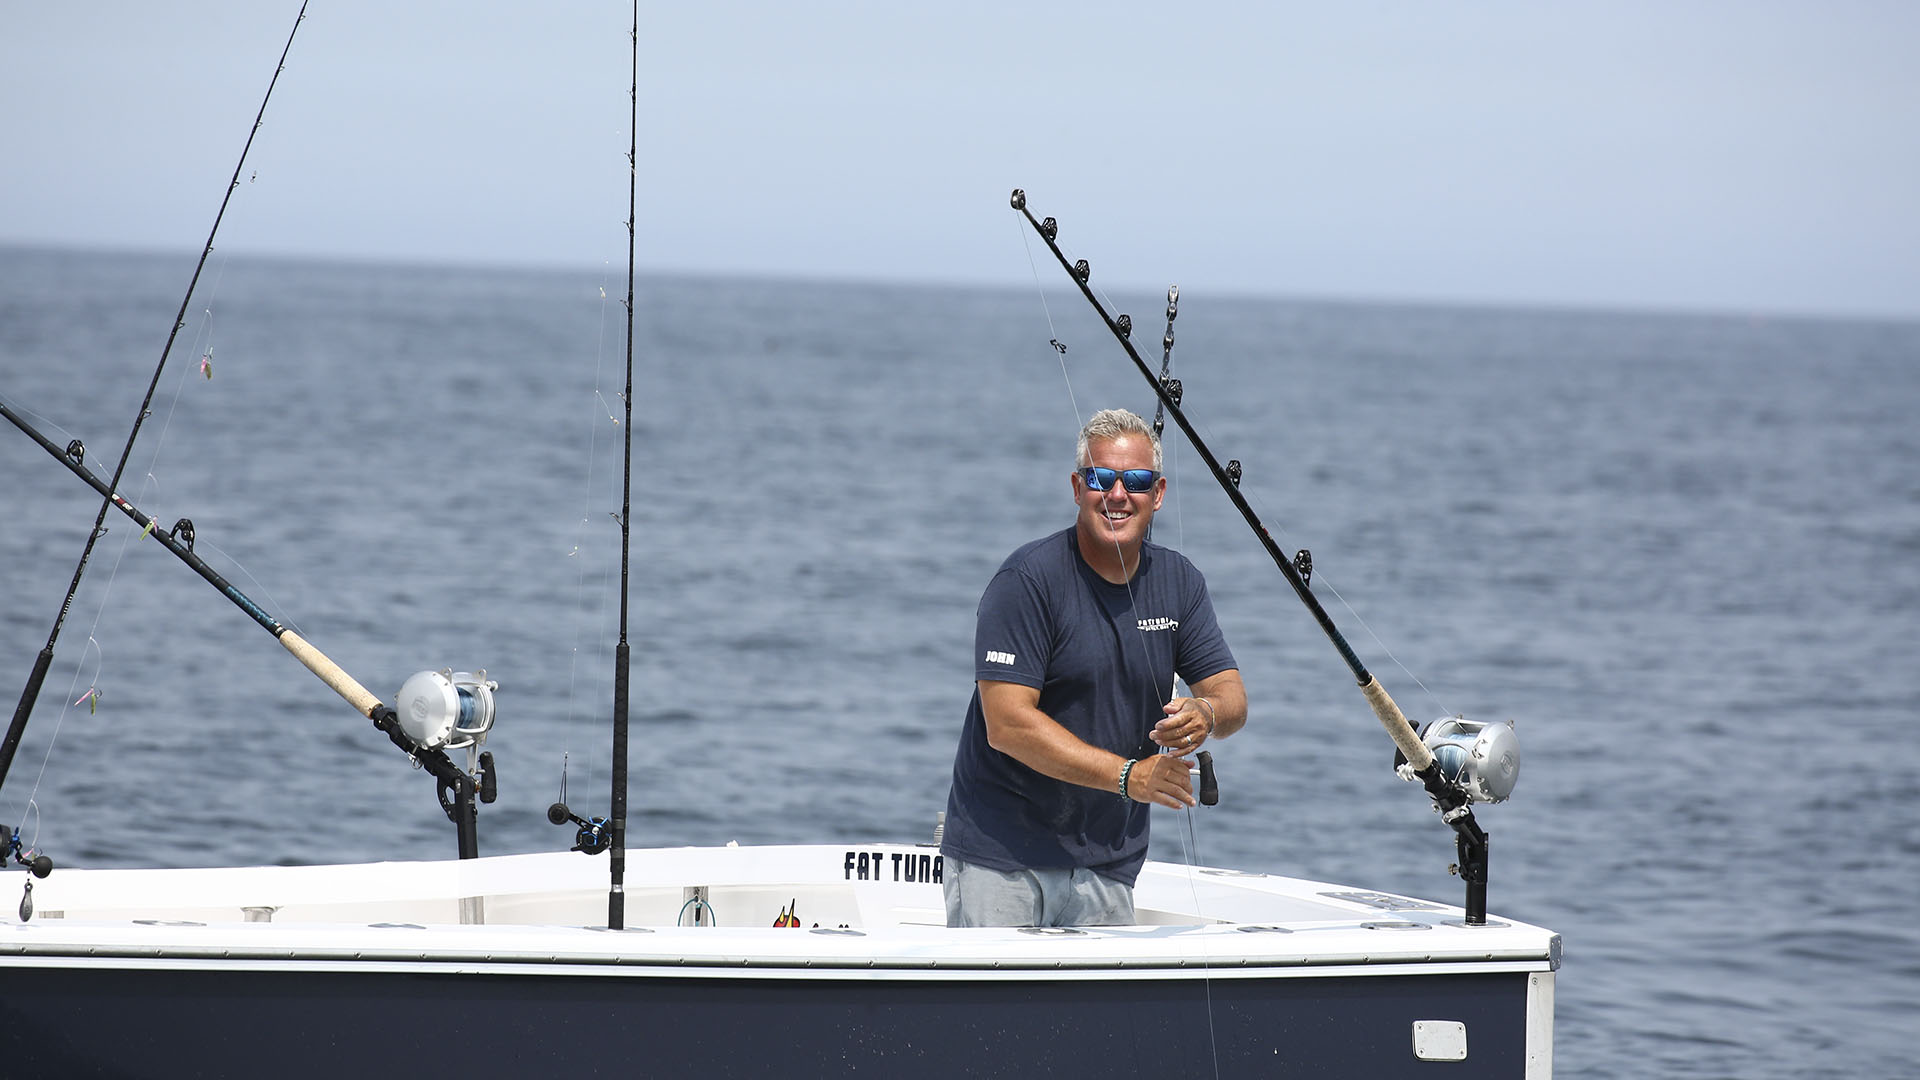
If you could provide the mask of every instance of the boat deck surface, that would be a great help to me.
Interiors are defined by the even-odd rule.
[[[625,930],[609,932],[607,862],[573,853],[494,856],[474,860],[216,869],[60,870],[33,888],[34,918],[22,924],[15,911],[25,874],[1,879],[0,965],[121,958],[182,961],[442,964],[500,970],[673,969],[888,972],[1032,969],[1056,978],[1066,973],[1185,972],[1218,976],[1289,969],[1298,975],[1367,969],[1552,971],[1559,962],[1559,938],[1549,930],[1491,916],[1486,926],[1466,926],[1462,909],[1407,897],[1273,875],[1149,862],[1135,887],[1139,925],[1066,929],[947,929],[935,848],[896,844],[653,849],[628,853]],[[795,915],[798,925],[774,926],[784,912]]]

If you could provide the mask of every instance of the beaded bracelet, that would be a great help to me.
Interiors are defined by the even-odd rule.
[[[1128,759],[1121,768],[1119,776],[1118,793],[1122,799],[1130,799],[1127,788],[1130,772],[1139,759]]]
[[[1211,736],[1214,732],[1216,726],[1215,713],[1214,709],[1210,701],[1204,697],[1196,697],[1194,700],[1198,703],[1204,705],[1208,714],[1208,735]]]

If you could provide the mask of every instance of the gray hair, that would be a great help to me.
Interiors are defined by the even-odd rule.
[[[1131,435],[1143,437],[1153,449],[1153,469],[1158,473],[1162,467],[1162,451],[1160,441],[1146,420],[1125,409],[1107,409],[1094,413],[1079,433],[1076,451],[1077,466],[1081,468],[1091,465],[1089,444],[1095,440],[1105,440]]]

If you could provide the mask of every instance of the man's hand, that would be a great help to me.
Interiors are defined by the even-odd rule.
[[[1213,733],[1215,728],[1214,707],[1211,702],[1195,698],[1175,698],[1163,707],[1165,717],[1154,726],[1149,735],[1153,742],[1178,754],[1187,754],[1199,748]]]
[[[1135,801],[1151,803],[1173,809],[1182,809],[1196,805],[1196,800],[1191,790],[1190,770],[1194,767],[1194,763],[1177,755],[1163,754],[1137,760],[1128,777],[1128,797]]]

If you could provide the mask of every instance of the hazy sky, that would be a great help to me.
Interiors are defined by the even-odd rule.
[[[1006,195],[1018,185],[1104,284],[1325,297],[1920,316],[1920,3],[1887,2],[1149,3],[684,2],[641,7],[639,258],[643,269],[1031,285],[1034,274]],[[570,266],[624,265],[629,5],[609,0],[312,0],[217,243],[221,250]],[[0,241],[193,250],[204,240],[296,13],[298,0],[6,2],[0,24]]]

